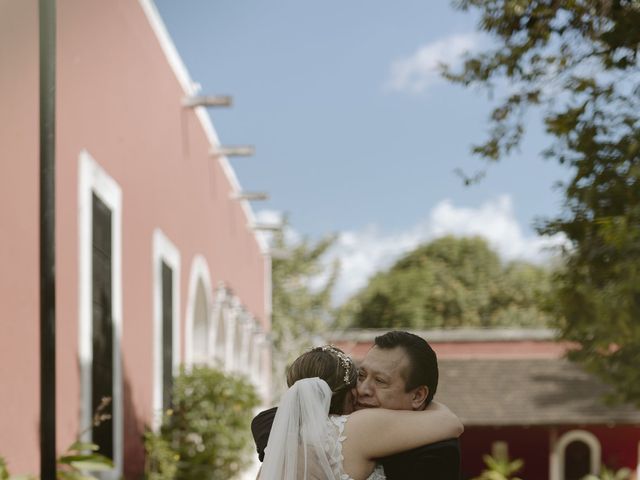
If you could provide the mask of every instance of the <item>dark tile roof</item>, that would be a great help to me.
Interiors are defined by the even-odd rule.
[[[640,410],[629,406],[606,406],[601,399],[609,390],[604,384],[575,365],[564,359],[443,359],[439,361],[440,377],[436,398],[450,407],[467,426],[546,425],[613,424],[640,424]]]

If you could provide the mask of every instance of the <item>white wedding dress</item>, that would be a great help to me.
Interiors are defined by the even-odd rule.
[[[329,409],[332,393],[327,383],[317,377],[299,380],[285,393],[275,416],[265,453],[265,459],[258,477],[259,480],[353,480],[344,470],[342,448],[342,444],[345,439],[344,428],[349,417],[345,415],[329,415]],[[367,480],[386,480],[382,466],[378,465]]]
[[[342,443],[346,438],[343,433],[345,424],[348,418],[348,415],[331,415],[328,417],[329,429],[329,438],[326,447],[336,480],[354,480],[349,475],[344,472],[343,464]],[[367,480],[386,480],[383,467],[378,464]]]

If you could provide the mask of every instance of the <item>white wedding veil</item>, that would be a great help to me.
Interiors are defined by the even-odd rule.
[[[273,423],[265,453],[265,457],[258,480],[329,480],[335,477],[326,447],[329,439],[329,426],[327,422],[332,394],[330,387],[324,380],[316,377],[298,380],[289,388],[282,398]]]

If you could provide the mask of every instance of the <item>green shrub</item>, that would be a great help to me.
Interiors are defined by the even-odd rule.
[[[148,458],[147,465],[147,479],[152,480],[163,480],[173,478],[177,480],[228,480],[238,474],[244,466],[250,463],[253,444],[249,427],[253,414],[253,409],[261,403],[253,386],[245,379],[207,367],[195,366],[190,371],[182,370],[175,380],[172,400],[173,408],[164,416],[159,434],[148,432],[145,437]]]
[[[173,480],[176,476],[178,467],[179,455],[172,449],[169,441],[151,431],[147,431],[144,436],[144,445],[146,453],[145,471],[147,480]]]
[[[524,465],[523,459],[510,460],[505,450],[496,452],[493,456],[491,455],[483,455],[483,460],[486,466],[480,476],[474,478],[473,480],[522,480],[514,475],[521,470]]]
[[[632,471],[628,468],[624,468],[617,470],[613,468],[609,468],[602,464],[599,475],[590,475],[586,476],[583,480],[631,480]]]

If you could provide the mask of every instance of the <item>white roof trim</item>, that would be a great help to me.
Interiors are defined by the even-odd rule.
[[[157,38],[171,68],[176,76],[186,96],[191,96],[197,94],[200,86],[193,82],[188,71],[173,42],[153,0],[138,0]],[[209,115],[204,107],[195,107],[195,112],[212,147],[220,147],[220,141]],[[232,194],[239,194],[242,190],[236,175],[226,156],[221,156],[218,160],[222,169],[230,183],[232,188]],[[247,220],[247,229],[251,230],[250,226],[255,224],[255,216],[249,202],[245,200],[239,200]],[[251,231],[262,253],[268,255],[269,249],[265,235],[261,232]]]

